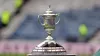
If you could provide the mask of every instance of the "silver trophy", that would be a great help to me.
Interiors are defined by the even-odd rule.
[[[65,51],[64,47],[59,44],[55,42],[51,36],[52,35],[52,31],[54,31],[55,27],[55,25],[59,23],[60,19],[60,17],[57,22],[55,22],[57,17],[60,15],[58,14],[54,14],[52,10],[50,9],[50,5],[46,12],[46,14],[44,14],[38,15],[38,19],[41,24],[44,28],[48,35],[45,41],[44,41],[35,47],[30,54],[27,55],[30,56],[77,56],[73,54],[67,54],[66,49]],[[41,23],[40,17],[41,15],[43,19],[43,23]]]
[[[53,39],[51,36],[52,32],[55,28],[55,25],[59,23],[60,19],[59,17],[59,19],[56,23],[55,20],[59,15],[60,14],[53,14],[53,12],[50,8],[50,5],[46,12],[46,14],[38,15],[38,19],[41,24],[44,28],[48,35],[46,39],[51,40],[49,39]],[[44,23],[41,23],[40,18],[40,16],[42,16]]]

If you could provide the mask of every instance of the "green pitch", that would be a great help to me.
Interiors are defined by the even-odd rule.
[[[4,53],[0,54],[0,56],[27,56],[27,54],[23,53]],[[77,56],[90,56],[92,55],[86,54],[80,54]]]

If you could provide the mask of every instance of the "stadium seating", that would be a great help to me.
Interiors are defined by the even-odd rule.
[[[29,2],[26,6],[22,8],[21,14],[18,15],[14,17],[14,21],[13,19],[12,21],[7,29],[8,30],[6,30],[3,32],[7,34],[5,36],[10,38],[8,39],[16,39],[14,38],[23,39],[38,39],[36,38],[40,39],[40,38],[44,39],[46,37],[46,33],[43,28],[37,21],[37,15],[42,13],[47,9],[48,5],[49,2],[53,2],[51,4],[55,5],[53,6],[52,6],[54,11],[61,14],[60,15],[61,20],[59,24],[57,25],[56,26],[56,30],[54,32],[53,36],[56,40],[56,38],[59,39],[64,39],[68,38],[69,35],[72,35],[72,37],[79,38],[80,36],[78,31],[79,27],[81,24],[85,24],[87,26],[88,30],[88,35],[83,38],[87,37],[85,38],[87,38],[93,34],[96,29],[100,27],[99,25],[100,25],[99,19],[100,17],[100,7],[98,6],[94,6],[95,3],[92,2],[94,1],[90,1],[88,5],[87,3],[87,5],[83,5],[86,1],[80,2],[82,1],[76,0],[79,1],[81,5],[78,7],[79,4],[75,3],[77,2],[67,1],[67,3],[71,6],[66,6],[68,5],[64,2],[65,0],[59,5],[59,4],[56,3],[58,2],[46,1],[45,0],[46,4],[45,5],[43,1],[37,1],[31,0],[31,2]],[[82,4],[82,7],[84,8],[79,7],[81,6]],[[92,3],[94,4],[90,5]],[[30,20],[27,19],[31,18],[30,19]],[[75,4],[76,4],[78,5],[74,5]],[[39,34],[40,36],[37,35]],[[13,36],[15,37],[10,37]],[[72,4],[69,4],[70,3]],[[68,9],[65,9],[66,8]],[[30,21],[31,20],[33,21]]]
[[[93,13],[98,14],[98,12],[96,12],[92,9],[88,10],[84,9],[86,10],[80,10],[74,11],[76,10],[68,11],[67,13],[67,10],[65,14],[65,12],[62,12],[60,16],[61,20],[59,24],[57,25],[56,26],[56,30],[54,32],[53,36],[56,40],[56,38],[59,39],[66,39],[70,37],[69,35],[73,36],[71,37],[74,38],[72,37],[76,38],[80,37],[78,30],[78,29],[81,23],[82,25],[82,23],[86,24],[87,28],[88,28],[88,32],[87,36],[83,37],[86,38],[83,40],[85,41],[85,39],[90,38],[88,37],[90,36],[94,33],[96,29],[100,27],[99,25],[100,23],[99,22],[99,18],[100,16],[98,15],[93,15],[95,14]],[[46,37],[46,33],[43,28],[38,22],[37,18],[37,14],[33,14],[33,15],[30,14],[27,16],[26,17],[19,27],[17,29],[13,35],[11,36],[14,36],[10,38],[16,37],[17,39],[21,39],[19,38],[24,39],[42,39]],[[91,16],[96,16],[93,18],[91,18]],[[89,15],[85,15],[88,13],[89,13]],[[78,16],[79,15],[81,16]]]

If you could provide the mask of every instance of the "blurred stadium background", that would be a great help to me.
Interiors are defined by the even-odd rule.
[[[61,22],[57,25],[56,24],[56,28],[52,35],[53,37],[56,41],[64,46],[68,53],[74,53],[80,55],[80,54],[84,56],[90,56],[96,52],[100,47],[100,0],[0,0],[0,56],[26,56],[27,53],[31,53],[32,49],[37,45],[44,40],[47,35],[43,28],[39,23],[37,17],[40,14],[44,13],[48,7],[48,5],[51,5],[52,10],[56,13],[60,13]],[[7,54],[4,54],[5,53]]]

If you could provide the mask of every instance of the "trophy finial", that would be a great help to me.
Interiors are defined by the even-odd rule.
[[[51,5],[49,5],[49,10],[51,7]]]
[[[51,6],[50,4],[47,10],[50,11],[51,11]]]

